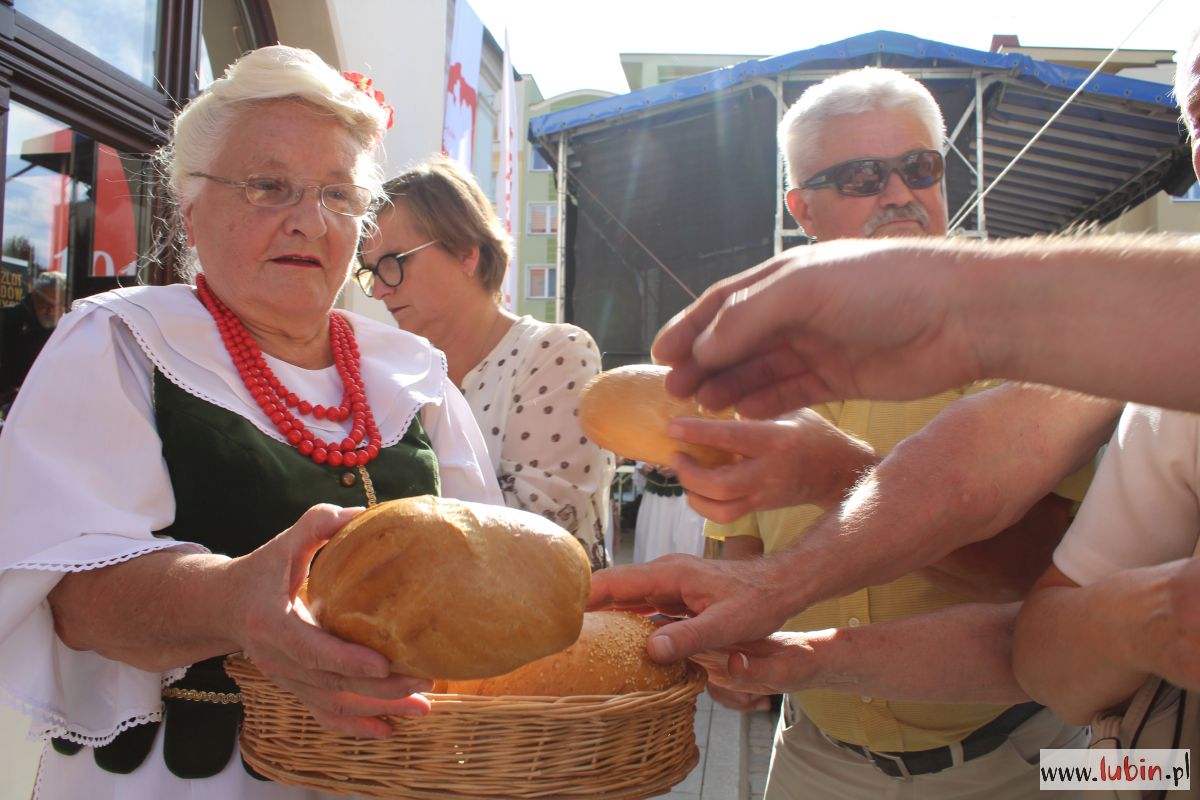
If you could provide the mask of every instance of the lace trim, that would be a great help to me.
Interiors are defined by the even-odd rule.
[[[135,726],[162,720],[161,704],[159,709],[136,715],[120,722],[110,731],[100,735],[85,733],[72,728],[61,711],[39,702],[20,696],[0,682],[0,700],[20,714],[29,717],[40,729],[36,731],[31,730],[26,737],[33,741],[47,741],[53,738],[61,738],[85,746],[98,747],[111,743],[120,733]],[[160,676],[160,689],[180,680],[186,672],[187,667],[171,669]]]
[[[184,542],[172,539],[154,542],[124,554],[90,562],[44,562],[22,561],[2,567],[5,571],[19,569],[64,572],[82,572],[106,567],[125,562],[149,553],[174,548],[187,548],[196,552],[211,553],[209,549],[198,543]]]
[[[445,387],[448,380],[448,362],[444,352],[431,346],[432,351],[438,358],[441,367],[440,372],[442,379],[439,383],[437,394],[426,404],[442,404],[445,400]],[[400,433],[393,438],[385,441],[382,446],[391,446],[397,443],[404,437],[416,416],[420,413],[425,404],[417,404],[407,416],[403,424],[399,429]]]
[[[41,709],[35,704],[23,700],[0,684],[0,699],[20,713],[30,717],[42,727],[35,734],[32,730],[27,738],[36,741],[47,741],[53,738],[62,738],[77,744],[92,747],[100,747],[110,743],[124,731],[142,724],[161,721],[163,717],[162,708],[136,715],[120,722],[110,731],[100,736],[81,732],[72,728],[60,712]],[[159,683],[164,687],[179,680],[186,672],[186,668],[177,668],[163,674]]]
[[[75,732],[62,725],[57,725],[52,729],[44,731],[38,734],[37,738],[44,741],[53,738],[60,738],[81,745],[95,748],[104,746],[111,743],[115,738],[126,730],[141,725],[153,722],[160,722],[163,718],[163,714],[161,710],[135,716],[122,722],[110,733],[103,736],[92,736]]]
[[[120,308],[118,303],[102,306],[118,316],[133,335],[144,355],[175,385],[189,394],[246,419],[266,436],[286,444],[286,439],[275,430],[267,428],[262,421],[245,416],[244,411],[233,407],[230,403],[220,400],[184,383],[179,375],[170,369],[157,353],[153,350],[132,318]],[[114,295],[120,300],[144,311],[153,316],[153,312],[123,295]]]
[[[131,318],[118,307],[119,303],[102,306],[118,316],[132,334],[146,357],[175,385],[187,393],[245,419],[266,436],[284,444],[288,444],[287,440],[273,427],[267,427],[264,420],[245,415],[245,408],[237,408],[226,401],[220,400],[185,383],[179,375],[175,374],[153,350]],[[394,445],[400,441],[423,406],[417,404],[407,416],[398,433],[388,437],[381,442],[382,448]],[[430,348],[439,356],[443,380],[432,402],[443,400],[445,378],[448,373],[448,366],[445,354],[436,348]],[[116,295],[119,299],[152,315],[149,309],[122,295]]]
[[[110,743],[121,733],[130,728],[151,722],[162,721],[162,709],[137,715],[121,722],[111,731],[101,735],[95,735],[73,730],[61,713],[43,710],[34,705],[19,698],[0,685],[0,699],[20,713],[30,717],[39,726],[39,730],[31,730],[26,738],[35,741],[47,741],[53,738],[61,738],[84,746],[99,747]]]
[[[43,747],[43,751],[39,757],[38,766],[36,771],[35,782],[30,800],[39,800],[41,795],[42,777],[42,771],[45,754],[45,750]]]

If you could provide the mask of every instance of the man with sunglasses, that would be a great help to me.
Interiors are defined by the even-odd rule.
[[[1036,413],[1050,402],[1040,390],[980,383],[908,403],[845,402],[819,406],[777,421],[675,421],[675,437],[740,452],[741,463],[707,471],[682,455],[674,465],[700,513],[730,524],[709,524],[710,535],[725,540],[726,565],[675,560],[633,572],[598,574],[592,597],[596,605],[636,603],[640,596],[697,616],[669,626],[652,639],[651,654],[666,660],[704,650],[714,698],[736,708],[762,708],[762,693],[788,690],[765,794],[768,800],[807,796],[854,798],[1019,798],[1036,796],[1038,750],[1079,742],[1082,733],[1030,702],[1011,674],[1011,634],[1019,603],[963,602],[1019,599],[1046,564],[1080,490],[1038,500],[1075,466],[1074,452],[1094,450],[1104,436],[1060,433],[1059,419]],[[809,89],[782,119],[779,132],[789,174],[788,209],[820,248],[837,248],[836,239],[945,235],[947,223],[940,148],[944,127],[939,108],[923,85],[897,71],[868,68],[838,75]],[[1002,420],[1007,411],[1028,415],[1045,445],[1035,459],[1023,426],[1013,447],[979,450],[962,442],[979,419]],[[954,549],[937,552],[921,539],[946,540],[962,525],[1004,534],[914,573]],[[959,494],[982,454],[989,475],[1024,477],[1022,493],[1004,496],[1008,483],[994,480],[984,502]],[[918,445],[899,444],[947,411]],[[1110,422],[1116,411],[1102,404],[1088,417]],[[789,631],[758,642],[745,642],[776,628]]]

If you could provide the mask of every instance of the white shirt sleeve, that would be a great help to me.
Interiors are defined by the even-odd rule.
[[[1158,564],[1193,555],[1200,529],[1200,480],[1200,417],[1193,414],[1130,404],[1125,410],[1077,516],[1054,554],[1054,564],[1067,576],[1082,586],[1124,569]]]
[[[182,669],[163,674],[146,672],[94,653],[70,650],[57,637],[46,596],[65,572],[83,571],[122,562],[164,548],[204,553],[204,548],[152,535],[174,519],[174,500],[155,425],[150,389],[151,366],[128,330],[115,316],[99,310],[67,314],[32,369],[0,436],[0,610],[0,698],[33,718],[31,735],[59,735],[86,744],[105,743],[124,728],[159,716],[161,686],[184,674]]]
[[[425,405],[421,412],[422,423],[429,436],[438,460],[442,496],[503,506],[504,500],[495,477],[491,472],[486,446],[470,408],[458,389],[446,378],[442,403]]]

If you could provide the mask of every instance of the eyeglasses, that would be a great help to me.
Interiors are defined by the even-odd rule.
[[[910,189],[925,189],[937,184],[943,176],[944,162],[942,155],[936,150],[915,150],[893,158],[865,158],[849,160],[830,167],[814,175],[802,184],[803,189],[833,188],[841,195],[858,197],[875,195],[883,192],[892,172],[896,172]]]
[[[350,217],[363,217],[375,208],[376,202],[374,194],[367,188],[351,183],[340,183],[321,186],[295,183],[285,178],[253,175],[243,181],[236,181],[200,172],[191,172],[190,176],[203,178],[228,185],[242,188],[249,203],[256,206],[272,208],[290,207],[299,203],[308,188],[317,189],[323,207],[332,212]]]
[[[354,278],[366,294],[372,297],[376,279],[391,288],[399,287],[404,278],[404,264],[406,260],[415,254],[433,245],[438,244],[438,240],[432,240],[402,253],[385,254],[379,258],[374,267],[370,267],[363,264],[354,272]]]

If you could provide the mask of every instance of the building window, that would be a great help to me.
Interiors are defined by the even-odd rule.
[[[161,144],[176,108],[244,51],[278,39],[267,0],[122,0],[116,4],[83,0],[0,0],[0,62],[0,140],[5,144],[3,181],[0,185],[0,426],[32,362],[71,301],[122,286],[170,283],[174,258],[166,252],[153,264],[155,237],[167,240],[172,234],[159,221],[167,212],[159,188],[160,178],[147,154]]]
[[[159,0],[133,0],[121,3],[117,11],[109,3],[98,3],[93,0],[16,0],[15,9],[48,28],[68,41],[147,86],[155,86],[155,49],[159,26]]]
[[[531,152],[530,167],[530,172],[547,172],[551,171],[551,167],[537,148],[530,148]]]
[[[558,213],[557,204],[552,202],[528,203],[528,220],[527,233],[531,235],[555,235],[558,231]]]
[[[1172,202],[1200,202],[1200,182],[1196,183],[1193,183],[1189,190],[1181,196],[1171,198]]]
[[[198,83],[197,90],[205,89],[222,73],[226,67],[247,51],[256,48],[255,24],[247,15],[248,6],[236,0],[204,0],[197,72]]]
[[[152,166],[146,157],[122,153],[55,118],[14,102],[9,109],[5,166],[4,221],[0,273],[0,405],[12,397],[49,332],[72,299],[136,282],[140,254],[149,252],[152,220]]]
[[[152,217],[152,166],[145,156],[124,154],[57,120],[14,102],[10,110],[5,169],[7,178],[4,206],[3,255],[28,262],[27,283],[44,271],[70,273],[73,298],[116,287],[116,278],[136,275],[140,253],[149,252]]]
[[[5,194],[3,250],[5,285],[10,291],[4,294],[0,305],[9,305],[22,300],[36,275],[48,271],[66,272],[69,265],[69,212],[76,189],[69,170],[74,140],[73,131],[63,123],[15,103],[10,108],[5,174],[7,182]]]
[[[526,299],[552,299],[556,297],[556,268],[549,266],[532,266],[527,268]]]

